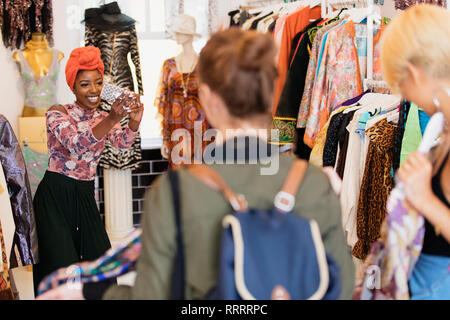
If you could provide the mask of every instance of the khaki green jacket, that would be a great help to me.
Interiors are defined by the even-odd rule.
[[[220,193],[211,189],[182,168],[179,172],[180,179],[181,209],[186,265],[186,299],[202,299],[215,286],[218,273],[219,248],[222,230],[221,223],[224,216],[232,212],[231,208]],[[141,219],[142,233],[142,252],[137,264],[135,287],[117,286],[110,287],[103,296],[103,299],[169,299],[175,254],[177,249],[175,237],[176,229],[173,208],[172,194],[168,177],[164,175],[157,179],[145,197],[145,209]],[[340,205],[338,198],[333,191],[326,175],[317,167],[309,165],[296,198],[295,213],[306,218],[315,219],[319,226],[327,253],[331,254],[340,267],[340,272],[342,283],[341,299],[351,299],[354,283],[354,267],[351,256],[351,248],[347,246],[342,227]],[[217,164],[212,166],[225,180],[229,187],[235,192],[245,195],[250,208],[269,208],[273,206],[274,197],[282,187],[293,160],[291,156],[281,155],[278,175],[269,176],[260,175],[260,165]]]

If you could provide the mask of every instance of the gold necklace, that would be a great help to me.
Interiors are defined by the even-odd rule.
[[[183,90],[184,97],[186,100],[188,93],[188,89],[190,77],[196,62],[193,63],[190,68],[189,67],[190,72],[188,72],[187,83],[187,87],[185,84],[184,78],[183,67],[181,57],[180,60],[180,70],[182,86]]]

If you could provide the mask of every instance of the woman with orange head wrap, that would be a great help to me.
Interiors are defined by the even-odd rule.
[[[49,156],[49,167],[35,194],[34,205],[36,220],[40,261],[33,269],[35,292],[39,283],[45,276],[58,269],[82,261],[96,259],[111,247],[94,198],[94,176],[107,139],[117,148],[123,150],[129,148],[133,143],[143,115],[143,106],[138,96],[130,96],[125,92],[112,104],[110,114],[97,110],[101,101],[100,96],[103,86],[103,74],[104,68],[99,49],[95,47],[83,47],[72,50],[65,69],[67,83],[77,98],[72,104],[54,106],[46,113]],[[128,128],[122,130],[119,122],[129,114]]]

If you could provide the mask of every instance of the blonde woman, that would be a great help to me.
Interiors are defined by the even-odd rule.
[[[434,114],[438,108],[443,112],[448,123],[450,119],[450,12],[440,7],[429,5],[417,5],[408,9],[395,18],[385,32],[382,49],[382,61],[383,75],[393,91],[401,93],[406,99],[420,106],[429,115]],[[425,236],[422,251],[409,282],[411,299],[450,299],[450,184],[449,133],[444,133],[442,142],[431,159],[419,153],[414,153],[409,156],[398,172],[400,179],[406,184],[406,194],[409,204],[424,215],[426,222]]]

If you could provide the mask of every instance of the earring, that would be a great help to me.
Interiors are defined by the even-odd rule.
[[[440,103],[436,96],[433,96],[433,102],[438,111],[440,110]]]
[[[433,102],[438,110],[440,110],[441,105],[437,97],[434,94],[433,98]],[[441,88],[447,95],[450,99],[450,88]]]

